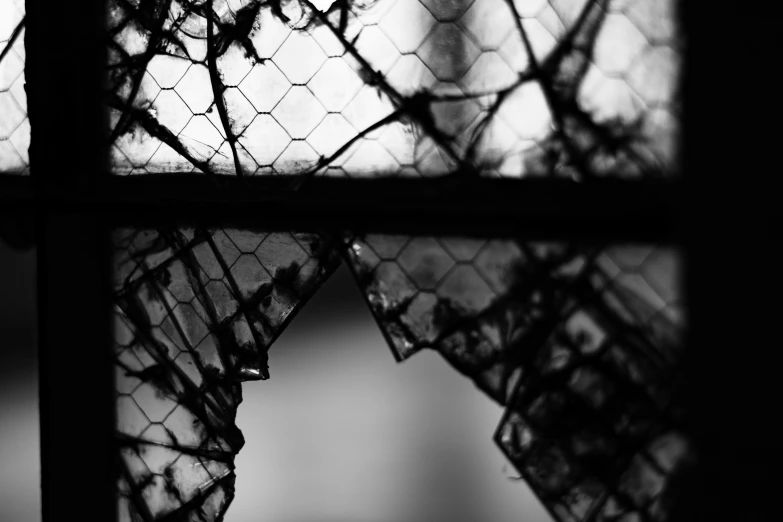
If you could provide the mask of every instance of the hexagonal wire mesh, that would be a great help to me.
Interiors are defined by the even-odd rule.
[[[660,175],[676,171],[678,36],[671,2],[513,1],[442,2],[405,0],[352,3],[339,1],[319,8],[308,2],[137,2],[116,0],[109,10],[112,164],[115,173],[199,171],[220,174],[436,175],[472,170],[488,175]],[[432,346],[496,400],[509,406],[496,439],[557,519],[624,516],[636,510],[641,519],[666,517],[658,492],[685,443],[671,428],[679,411],[655,392],[676,372],[676,358],[651,357],[660,347],[677,346],[674,308],[667,308],[676,292],[650,293],[644,279],[613,276],[610,252],[581,246],[371,236],[351,239],[347,257],[398,359]],[[296,306],[281,289],[291,287],[286,271],[271,274],[256,250],[245,252],[228,231],[196,235],[172,230],[156,237],[152,250],[130,248],[118,265],[130,284],[142,273],[157,273],[157,264],[207,243],[214,259],[182,262],[191,289],[183,302],[158,287],[173,284],[170,271],[136,284],[147,299],[120,300],[127,340],[144,339],[161,361],[156,364],[122,362],[118,385],[152,367],[168,377],[121,393],[121,418],[130,422],[121,459],[126,473],[119,485],[122,518],[148,520],[176,512],[206,520],[219,519],[231,500],[232,459],[243,443],[232,422],[241,396],[239,381],[265,371],[253,363],[254,343],[266,349],[285,321],[278,314]],[[588,354],[579,348],[590,337],[584,332],[565,342],[573,322],[605,327],[604,341]],[[634,390],[642,406],[631,410],[608,399],[605,388]],[[179,434],[165,423],[180,409],[198,418]],[[325,249],[310,267],[318,283],[335,261]],[[240,319],[229,328],[221,326],[217,310],[228,308]],[[259,306],[269,315],[253,324],[239,312]],[[153,392],[170,407],[146,412],[143,405]],[[159,427],[140,443],[134,420]],[[144,460],[149,447],[170,452],[155,465]],[[596,473],[596,461],[611,454],[613,466]],[[662,446],[663,464],[645,449],[648,444]],[[188,475],[176,464],[184,457],[198,470]],[[534,429],[548,441],[529,445]],[[564,433],[582,441],[576,450]],[[172,324],[152,324],[150,314]],[[533,448],[522,456],[522,442]],[[278,254],[273,240],[269,256]]]
[[[241,175],[286,174],[369,176],[436,176],[465,171],[513,177],[551,175],[582,179],[592,176],[660,176],[676,174],[680,107],[678,85],[683,38],[676,22],[677,0],[321,0],[266,1],[254,0],[111,0],[109,10],[108,35],[112,172],[119,174],[182,172]]]
[[[120,521],[145,521],[167,519],[212,521],[221,519],[233,497],[234,457],[245,442],[235,423],[237,407],[242,399],[240,382],[267,378],[266,351],[302,305],[337,266],[339,259],[326,236],[227,229],[197,230],[190,229],[124,230],[115,232],[115,335],[118,461],[118,508]]]
[[[352,239],[348,258],[372,311],[399,361],[424,348],[433,348],[495,400],[508,407],[494,438],[557,521],[666,520],[679,480],[693,465],[693,453],[681,428],[685,413],[678,391],[684,321],[678,281],[679,259],[673,249],[626,246],[609,248],[561,243],[554,244],[390,236],[366,236]]]
[[[29,162],[28,151],[30,139],[30,127],[27,115],[27,99],[25,89],[25,75],[24,71],[25,59],[24,33],[25,13],[25,0],[0,0],[0,174],[29,174]]]
[[[186,515],[195,520],[220,520],[233,496],[233,458],[245,442],[234,423],[243,380],[266,377],[265,353],[295,312],[339,264],[338,251],[342,251],[397,359],[402,360],[424,348],[433,348],[495,400],[508,407],[494,438],[556,520],[665,520],[674,483],[692,461],[688,440],[677,428],[685,414],[676,391],[684,321],[678,286],[678,257],[672,249],[647,247],[612,247],[451,238],[379,236],[350,237],[341,245],[322,235],[216,230],[117,231],[115,268],[118,435],[122,474],[118,485],[120,520],[156,520],[163,516]]]
[[[605,251],[584,273],[584,280],[564,302],[559,316],[563,319],[551,330],[544,343],[531,349],[531,363],[526,367],[510,396],[507,411],[496,434],[496,441],[559,521],[666,520],[677,496],[681,478],[693,468],[695,455],[683,427],[686,412],[680,392],[682,385],[679,366],[684,322],[675,279],[679,263],[673,251],[658,249],[621,249]]]

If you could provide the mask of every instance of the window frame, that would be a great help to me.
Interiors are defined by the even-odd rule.
[[[697,147],[685,147],[682,178],[661,181],[635,180],[595,180],[581,184],[548,179],[515,181],[490,179],[388,180],[311,180],[296,189],[292,178],[286,178],[287,189],[277,179],[221,179],[218,189],[202,175],[146,176],[142,179],[109,175],[107,167],[102,96],[105,59],[103,1],[86,0],[76,9],[64,1],[30,0],[27,4],[25,41],[28,114],[31,122],[30,177],[0,175],[0,201],[3,215],[28,215],[35,223],[38,249],[39,349],[43,522],[54,520],[63,512],[84,512],[85,496],[89,496],[90,513],[103,520],[116,520],[114,482],[98,478],[113,476],[114,409],[110,353],[105,348],[111,340],[109,283],[111,274],[108,232],[116,226],[217,220],[220,224],[269,223],[271,228],[338,229],[420,235],[457,233],[476,236],[666,242],[684,249],[690,302],[700,299],[695,266],[704,267],[708,258],[701,249],[715,244],[702,236],[705,224],[721,210],[713,201],[707,215],[699,215],[686,203],[697,194],[692,173]],[[689,309],[692,324],[686,365],[696,384],[707,382],[694,368],[702,342],[709,336]],[[686,90],[685,144],[693,134],[692,86]],[[686,86],[692,82],[693,45],[686,47]],[[687,35],[695,25],[693,12],[682,16]],[[696,393],[694,400],[704,405],[711,401]],[[716,419],[708,408],[699,419]],[[78,400],[89,406],[73,407]],[[708,433],[707,425],[697,432]]]

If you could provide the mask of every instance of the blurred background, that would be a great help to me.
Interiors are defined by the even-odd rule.
[[[23,252],[12,250],[0,239],[0,522],[36,522],[41,520],[40,507],[40,471],[37,362],[36,343],[36,255],[34,250]]]
[[[425,352],[397,365],[346,267],[340,267],[274,344],[270,353],[270,381],[245,383],[237,422],[247,441],[237,458],[237,492],[225,522],[395,522],[552,521],[523,482],[511,479],[516,475],[491,438],[503,411],[435,353]],[[39,474],[40,470],[36,359],[35,252],[14,252],[0,242],[0,446],[0,522],[40,522]]]
[[[248,522],[262,519],[278,522],[474,522],[478,520],[542,522],[551,520],[524,482],[512,480],[514,471],[491,439],[503,411],[435,352],[425,351],[397,365],[347,268],[342,265],[303,309],[270,350],[270,380],[245,383],[237,423],[248,442],[238,455],[236,496],[225,522]]]

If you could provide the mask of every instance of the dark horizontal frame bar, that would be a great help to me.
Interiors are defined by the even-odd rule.
[[[20,206],[46,211],[71,211],[101,215],[117,224],[133,226],[175,224],[309,230],[352,230],[358,232],[413,234],[436,234],[490,237],[524,237],[532,239],[582,239],[634,241],[677,242],[681,209],[680,184],[675,181],[598,180],[580,184],[569,180],[547,179],[516,180],[489,178],[458,179],[454,178],[426,179],[396,178],[359,179],[316,177],[305,180],[294,176],[273,176],[246,178],[226,177],[214,178],[201,175],[148,175],[131,177],[111,176],[85,186],[47,182],[25,187],[20,182],[17,193],[0,188],[0,203],[5,210]]]
[[[10,204],[18,205],[19,204],[25,204],[33,201],[35,197],[35,193],[33,187],[32,175],[21,175],[0,173],[0,202],[4,206]],[[13,211],[18,211],[18,208],[14,208]],[[3,207],[0,207],[0,211],[2,211]]]

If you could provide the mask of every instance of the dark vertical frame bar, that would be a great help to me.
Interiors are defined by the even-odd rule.
[[[99,216],[84,212],[78,206],[58,213],[45,205],[35,205],[38,249],[39,344],[42,522],[50,522],[71,517],[109,522],[116,519],[112,445],[114,422],[113,391],[110,341],[109,258],[106,230]],[[31,132],[30,159],[33,188],[37,202],[66,186],[86,191],[105,170],[104,114],[101,106],[104,62],[103,27],[104,1],[63,2],[58,0],[29,0],[26,7],[26,86]]]
[[[780,93],[768,87],[774,83],[781,42],[780,19],[764,4],[740,5],[726,0],[705,4],[682,1],[682,15],[688,40],[684,87],[685,100],[684,175],[685,206],[683,225],[686,242],[686,275],[690,332],[686,363],[691,430],[701,451],[699,470],[683,487],[681,509],[674,522],[737,520],[752,522],[771,520],[779,509],[780,430],[779,425],[780,361],[783,278],[779,275],[783,242],[779,176],[771,166],[779,164],[780,138],[769,124],[781,121]]]
[[[680,2],[679,7],[679,18],[686,41],[681,86],[684,100],[683,129],[680,158],[683,166],[682,186],[684,195],[680,208],[683,269],[682,273],[688,326],[684,336],[686,348],[681,365],[686,375],[685,381],[684,398],[690,414],[686,421],[686,427],[693,442],[702,451],[695,470],[685,482],[678,485],[680,491],[671,516],[671,522],[694,522],[705,519],[711,511],[704,494],[704,478],[710,463],[702,444],[705,432],[700,426],[709,419],[704,414],[705,402],[703,392],[704,382],[699,382],[699,362],[704,350],[702,343],[706,340],[701,329],[703,317],[702,311],[701,276],[699,268],[702,262],[704,244],[700,244],[702,224],[699,220],[700,215],[692,210],[693,196],[698,193],[699,175],[692,170],[698,161],[699,155],[693,142],[698,133],[697,124],[698,101],[693,96],[698,96],[695,72],[700,62],[697,56],[701,50],[701,42],[691,31],[697,27],[699,14],[694,3]]]
[[[102,0],[85,0],[77,3],[54,0],[29,0],[26,5],[27,15],[25,39],[26,55],[26,88],[31,132],[30,157],[32,178],[39,198],[66,186],[76,189],[87,189],[106,171],[105,114],[102,105],[104,80],[105,50],[103,29],[105,4]]]
[[[111,355],[110,255],[105,227],[93,217],[74,214],[53,214],[38,217],[39,401],[40,406],[42,521],[49,522],[73,516],[90,520],[112,521],[116,516],[112,442],[115,422],[113,375]]]

